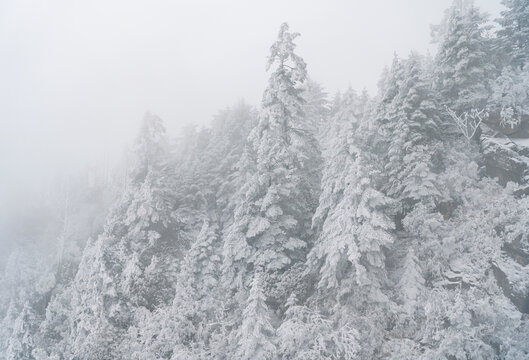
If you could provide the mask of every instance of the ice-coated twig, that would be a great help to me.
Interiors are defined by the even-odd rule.
[[[479,111],[476,109],[472,109],[468,112],[464,112],[457,116],[456,112],[446,106],[445,107],[447,112],[459,128],[464,136],[469,140],[473,138],[476,132],[483,120],[483,116],[487,116],[489,114],[483,109]]]

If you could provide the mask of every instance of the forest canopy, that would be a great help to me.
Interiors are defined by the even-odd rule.
[[[0,357],[7,359],[61,360],[148,359],[529,359],[529,0],[503,0],[504,10],[494,24],[469,0],[456,0],[431,32],[439,50],[433,56],[412,52],[405,57],[396,56],[381,76],[376,95],[350,88],[331,96],[310,75],[310,69],[295,46],[300,35],[283,22],[265,60],[268,82],[258,107],[241,101],[220,111],[206,128],[188,127],[175,139],[169,136],[162,118],[146,112],[130,153],[109,176],[95,168],[51,187],[44,197],[8,226],[14,247],[8,252],[0,278]]]

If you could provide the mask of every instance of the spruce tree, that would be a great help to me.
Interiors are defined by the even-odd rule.
[[[443,105],[447,106],[457,113],[468,111],[473,108],[480,110],[484,108],[489,94],[488,80],[493,71],[492,65],[488,58],[491,53],[484,36],[486,18],[472,2],[461,4],[461,1],[454,1],[454,5],[449,9],[445,32],[440,44],[436,59],[436,88],[439,92]]]
[[[397,115],[399,108],[396,98],[404,80],[404,70],[403,61],[395,54],[393,58],[391,67],[385,69],[378,83],[379,90],[375,105],[369,121],[373,122],[373,126],[376,130],[373,139],[372,147],[380,157],[387,161],[389,143],[393,136]]]
[[[361,142],[355,133],[359,126],[354,114],[356,110],[355,94],[351,89],[343,97],[341,110],[335,116],[332,123],[333,131],[329,132],[330,144],[325,150],[324,155],[325,164],[322,181],[323,192],[320,197],[320,204],[313,218],[313,226],[317,229],[319,236],[309,256],[309,267],[319,272],[319,288],[324,289],[338,289],[342,280],[352,277],[356,285],[370,290],[365,291],[371,299],[377,301],[383,298],[379,293],[385,282],[384,256],[383,249],[392,242],[392,223],[383,210],[391,203],[376,187],[376,173],[362,150]]]
[[[433,92],[424,72],[421,57],[413,52],[404,67],[404,75],[405,81],[402,82],[392,103],[396,113],[389,126],[392,131],[389,139],[388,154],[385,170],[388,178],[387,191],[389,195],[402,202],[401,206],[404,211],[416,202],[425,201],[433,205],[440,193],[437,188],[435,171],[439,171],[440,164],[436,164],[434,160],[438,147],[439,131],[441,121]]]
[[[305,102],[303,109],[306,120],[306,127],[315,138],[319,139],[322,133],[328,124],[326,122],[329,111],[329,104],[327,98],[327,94],[321,85],[311,79],[307,79],[303,87],[303,93],[302,95]]]
[[[233,220],[233,215],[235,196],[240,184],[238,164],[244,150],[249,132],[256,125],[256,111],[251,107],[242,101],[232,107],[225,109],[215,116],[212,123],[209,142],[200,155],[195,159],[196,163],[192,171],[196,172],[197,179],[196,183],[200,183],[206,198],[208,217],[218,218],[219,224],[222,228],[229,226]]]
[[[486,109],[497,118],[499,118],[498,124],[500,128],[508,133],[516,131],[522,123],[522,119],[529,114],[529,70],[518,71],[509,66],[502,68],[501,74],[491,83],[491,89],[492,93]]]
[[[29,302],[26,302],[22,310],[14,322],[14,326],[12,330],[12,333],[8,340],[6,352],[5,351],[6,360],[29,359],[33,358],[32,352],[35,346],[35,337],[37,325],[37,317],[34,310]]]
[[[122,199],[111,215],[106,230],[116,241],[114,250],[120,259],[121,265],[124,270],[128,268],[138,270],[123,284],[124,289],[130,296],[131,302],[152,309],[160,304],[167,303],[172,299],[174,289],[173,285],[177,270],[176,264],[183,256],[183,250],[188,246],[188,240],[180,229],[182,220],[176,217],[174,212],[178,205],[173,188],[167,136],[161,119],[154,115],[147,114],[143,120],[139,135],[136,140],[134,152],[136,157],[136,163],[131,170],[131,177]],[[123,277],[129,275],[125,271]]]
[[[507,9],[501,12],[501,17],[496,20],[502,28],[498,31],[498,38],[500,42],[500,48],[506,52],[510,58],[512,66],[517,69],[524,70],[529,62],[529,2],[526,0],[503,0],[502,3]]]
[[[189,358],[199,357],[211,352],[211,338],[220,330],[222,318],[223,302],[222,292],[219,283],[220,275],[219,238],[217,225],[212,220],[205,220],[200,232],[182,262],[180,274],[178,274],[174,298],[171,305],[165,307],[161,307],[150,313],[136,325],[138,336],[131,336],[129,341],[136,343],[137,353],[145,352],[155,356],[167,357],[171,353],[175,356],[185,356]]]
[[[266,273],[277,275],[290,267],[294,263],[304,259],[310,239],[310,221],[315,205],[319,182],[318,174],[319,164],[319,153],[317,144],[307,125],[303,112],[304,100],[302,96],[302,86],[306,79],[306,65],[302,58],[294,53],[295,45],[294,40],[299,34],[290,32],[287,24],[282,24],[278,39],[272,46],[267,68],[275,67],[263,96],[262,110],[258,125],[251,132],[250,139],[256,160],[256,170],[241,189],[240,200],[235,212],[234,222],[227,231],[224,249],[225,259],[224,267],[231,285],[240,286],[249,280],[245,274],[253,268],[262,267]]]
[[[406,312],[411,313],[414,311],[425,283],[419,263],[419,261],[415,254],[413,247],[408,249],[405,257],[401,275],[397,285],[399,292],[399,300],[403,303],[403,308]]]
[[[141,306],[152,310],[173,300],[179,260],[183,257],[183,252],[188,245],[188,239],[182,230],[183,220],[175,214],[177,203],[173,189],[171,172],[168,166],[169,156],[165,129],[159,117],[148,114],[144,117],[134,148],[134,163],[130,170],[127,184],[121,197],[108,216],[104,232],[93,242],[88,244],[73,285],[75,295],[72,301],[73,313],[81,318],[72,328],[73,345],[76,352],[89,354],[102,351],[104,344],[113,344],[106,347],[105,357],[118,349],[120,338],[129,326],[133,324],[135,310]]]
[[[243,360],[270,360],[278,358],[275,342],[275,331],[270,322],[268,312],[268,308],[265,302],[266,300],[262,290],[262,284],[261,275],[258,271],[254,276],[251,286],[250,293],[243,311],[243,320],[237,333],[237,346],[235,358]]]

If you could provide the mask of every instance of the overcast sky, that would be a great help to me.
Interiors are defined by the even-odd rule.
[[[266,83],[265,58],[282,22],[288,21],[292,30],[300,32],[298,52],[307,62],[310,76],[323,84],[330,94],[349,85],[359,89],[365,86],[373,93],[382,68],[390,63],[394,52],[404,57],[413,49],[425,52],[431,48],[429,24],[438,23],[452,0],[331,0],[319,1],[297,0],[232,0],[228,1],[212,0],[83,0],[0,0],[0,185],[4,194],[22,191],[56,171],[117,154],[135,135],[139,122],[146,110],[156,113],[165,120],[171,133],[186,122],[207,123],[217,111],[243,98],[257,106]],[[500,0],[478,0],[477,4],[495,18],[501,9]]]

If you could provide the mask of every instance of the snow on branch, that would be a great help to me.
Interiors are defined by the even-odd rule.
[[[520,110],[520,114],[517,118],[515,115],[515,110],[512,108],[514,107],[502,105],[500,112],[500,125],[504,127],[510,127],[511,129],[517,126],[521,123],[521,114],[523,114],[523,109]]]
[[[476,109],[471,109],[470,112],[464,112],[457,116],[456,112],[445,106],[446,110],[452,119],[460,129],[462,133],[468,140],[472,139],[483,120],[483,116],[487,116],[489,114],[483,109],[479,111]]]

